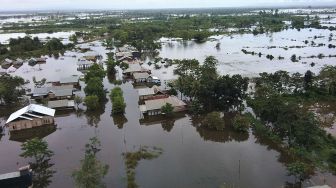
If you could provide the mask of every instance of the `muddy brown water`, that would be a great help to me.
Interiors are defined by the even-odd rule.
[[[138,95],[130,81],[121,85],[127,105],[125,116],[111,116],[111,104],[109,100],[98,111],[91,113],[83,111],[58,111],[55,119],[57,124],[56,131],[52,128],[37,130],[35,136],[43,137],[48,143],[50,148],[55,154],[52,158],[53,168],[56,172],[51,179],[50,187],[74,187],[74,182],[70,174],[79,167],[80,161],[84,156],[84,146],[91,137],[97,136],[101,142],[102,150],[98,154],[98,159],[110,166],[109,171],[104,181],[108,187],[126,187],[127,183],[124,162],[122,155],[123,152],[135,151],[139,146],[155,146],[163,149],[163,154],[155,160],[141,161],[136,169],[136,181],[140,187],[168,187],[219,187],[225,185],[237,187],[267,188],[272,187],[283,187],[294,182],[294,177],[288,177],[285,165],[291,160],[269,141],[255,135],[251,131],[247,134],[238,134],[227,128],[223,133],[200,128],[194,118],[187,114],[176,114],[173,118],[155,117],[142,119],[138,106]],[[38,79],[45,78],[49,81],[74,74],[82,75],[76,69],[76,61],[80,55],[75,52],[68,52],[63,59],[57,59],[49,58],[46,64],[30,67],[25,64],[13,74],[31,80],[34,75]],[[22,140],[35,135],[31,131],[18,139],[13,139],[7,131],[0,139],[0,174],[15,171],[18,167],[26,165],[28,161],[19,156]],[[320,185],[325,183],[336,186],[336,177],[328,173],[317,173],[311,179],[306,181],[304,185]],[[14,109],[1,108],[0,117],[5,120]],[[107,52],[97,41],[93,49],[103,54]],[[104,82],[105,87],[108,91],[115,86],[105,77]],[[157,71],[153,71],[160,76],[168,76]],[[84,96],[82,91],[77,94]],[[82,104],[79,108],[86,109]],[[116,77],[121,77],[119,72]],[[70,57],[75,54],[76,58]]]

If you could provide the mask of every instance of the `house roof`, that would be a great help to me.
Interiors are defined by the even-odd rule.
[[[32,120],[31,117],[42,118],[41,116],[34,115],[34,113],[42,114],[43,115],[48,116],[52,116],[52,118],[55,114],[55,110],[42,106],[34,104],[32,104],[30,105],[25,107],[11,114],[9,118],[7,119],[6,124],[11,122],[19,118],[27,119],[28,120]]]
[[[123,73],[127,73],[140,72],[144,72],[148,70],[140,66],[142,65],[139,64],[129,64],[129,68],[123,71]]]
[[[149,74],[145,72],[146,73],[141,73],[135,72],[137,73],[133,73],[133,74],[134,79],[147,79],[150,75]]]
[[[178,99],[178,98],[174,96],[169,96],[171,97],[166,98],[151,100],[149,100],[145,101],[146,111],[153,110],[155,110],[162,109],[160,108],[168,103],[169,103],[174,107],[184,106],[186,105],[183,101]]]
[[[56,97],[67,96],[71,96],[73,93],[73,86],[71,85],[67,85],[69,86],[58,86],[48,87],[38,88],[34,88],[33,95],[33,96],[37,97],[38,96],[44,96],[51,92],[55,94]]]
[[[55,101],[48,101],[48,107],[51,108],[55,108],[70,107],[74,107],[75,105],[73,100],[57,100]]]
[[[144,96],[158,94],[156,93],[161,92],[160,88],[157,86],[155,85],[151,88],[142,88],[138,89],[138,92],[139,96]]]
[[[78,75],[74,75],[69,77],[64,77],[60,79],[60,83],[62,84],[67,83],[77,83],[79,80],[79,76]]]
[[[154,95],[155,93],[153,88],[140,88],[142,89],[138,89],[138,93],[140,97],[141,96]]]

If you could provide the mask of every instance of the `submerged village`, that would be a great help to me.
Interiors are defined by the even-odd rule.
[[[319,8],[297,9],[218,9],[147,11],[110,11],[10,14],[0,14],[0,187],[130,187],[279,187],[319,187],[332,188],[336,186],[336,67],[335,60],[336,30],[336,8]]]

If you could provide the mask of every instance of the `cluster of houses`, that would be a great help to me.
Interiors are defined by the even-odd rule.
[[[84,71],[90,68],[92,65],[97,64],[102,65],[102,56],[99,54],[93,51],[87,51],[84,56],[78,59],[77,66],[78,66],[77,70],[82,71]]]
[[[28,63],[28,65],[33,66],[35,66],[37,64],[42,64],[46,63],[46,58],[32,58],[27,60],[23,60],[19,58],[15,59],[17,60],[12,60],[7,58],[1,63],[0,74],[0,75],[8,73],[10,73],[14,72],[19,68],[25,63]]]

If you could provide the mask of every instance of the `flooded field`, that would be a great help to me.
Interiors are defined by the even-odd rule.
[[[79,111],[58,111],[55,119],[57,128],[44,127],[18,138],[6,132],[0,139],[0,173],[6,173],[25,165],[27,161],[20,157],[20,146],[24,140],[34,137],[44,137],[50,148],[55,154],[52,158],[53,168],[56,172],[51,178],[50,188],[73,187],[74,183],[71,177],[72,172],[79,167],[80,160],[84,158],[84,147],[91,137],[97,136],[102,144],[102,149],[97,158],[110,167],[105,180],[107,187],[127,187],[127,182],[124,161],[122,153],[134,151],[141,146],[155,146],[163,149],[163,154],[154,160],[141,161],[136,169],[136,182],[141,187],[200,187],[219,187],[223,186],[260,188],[279,187],[291,186],[295,178],[287,176],[286,164],[290,162],[291,158],[269,141],[254,134],[252,130],[247,134],[237,134],[228,127],[224,132],[211,131],[198,127],[197,120],[188,114],[177,114],[172,118],[157,117],[143,119],[140,114],[138,103],[138,94],[130,81],[121,85],[127,106],[125,116],[111,116],[111,104],[109,100],[102,109],[92,113],[85,112],[85,107],[81,105]],[[335,44],[335,38],[328,42],[331,31],[323,30],[314,30],[310,31],[305,29],[299,32],[295,30],[289,30],[269,35],[254,36],[250,34],[214,37],[214,40],[199,44],[192,41],[184,42],[172,41],[168,39],[162,39],[163,46],[160,52],[160,57],[173,59],[194,58],[203,61],[206,56],[213,55],[220,61],[219,69],[221,74],[240,74],[251,77],[256,76],[261,72],[274,72],[278,70],[285,70],[291,72],[304,72],[309,69],[317,73],[323,65],[335,65],[335,58],[303,58],[298,62],[291,62],[290,58],[294,54],[305,57],[322,53],[326,55],[335,55],[336,51],[325,46],[315,47],[304,43],[305,39],[316,43]],[[45,64],[36,65],[32,67],[26,63],[11,74],[20,76],[30,81],[34,75],[38,79],[46,78],[50,82],[65,76],[83,74],[77,70],[77,59],[84,55],[77,52],[67,52],[57,59],[49,58]],[[336,177],[328,173],[317,173],[305,181],[304,185],[314,185],[327,184],[336,187]],[[155,70],[153,66],[148,66],[146,61],[145,66],[151,68],[154,75],[158,76],[162,81],[175,78],[172,67]],[[283,56],[284,60],[267,60],[264,54],[262,57],[242,53],[242,49],[274,55],[274,57]],[[105,60],[107,51],[99,42],[93,42],[90,48],[102,55]],[[0,108],[0,116],[4,121],[14,109],[8,109]],[[104,82],[105,89],[109,90],[115,86],[105,77]],[[215,46],[219,41],[222,47],[217,50]],[[290,48],[290,46],[305,46],[301,48]],[[83,90],[77,93],[84,97]],[[117,78],[122,76],[119,71]],[[313,61],[316,66],[310,66]],[[228,115],[228,126],[230,120]]]

